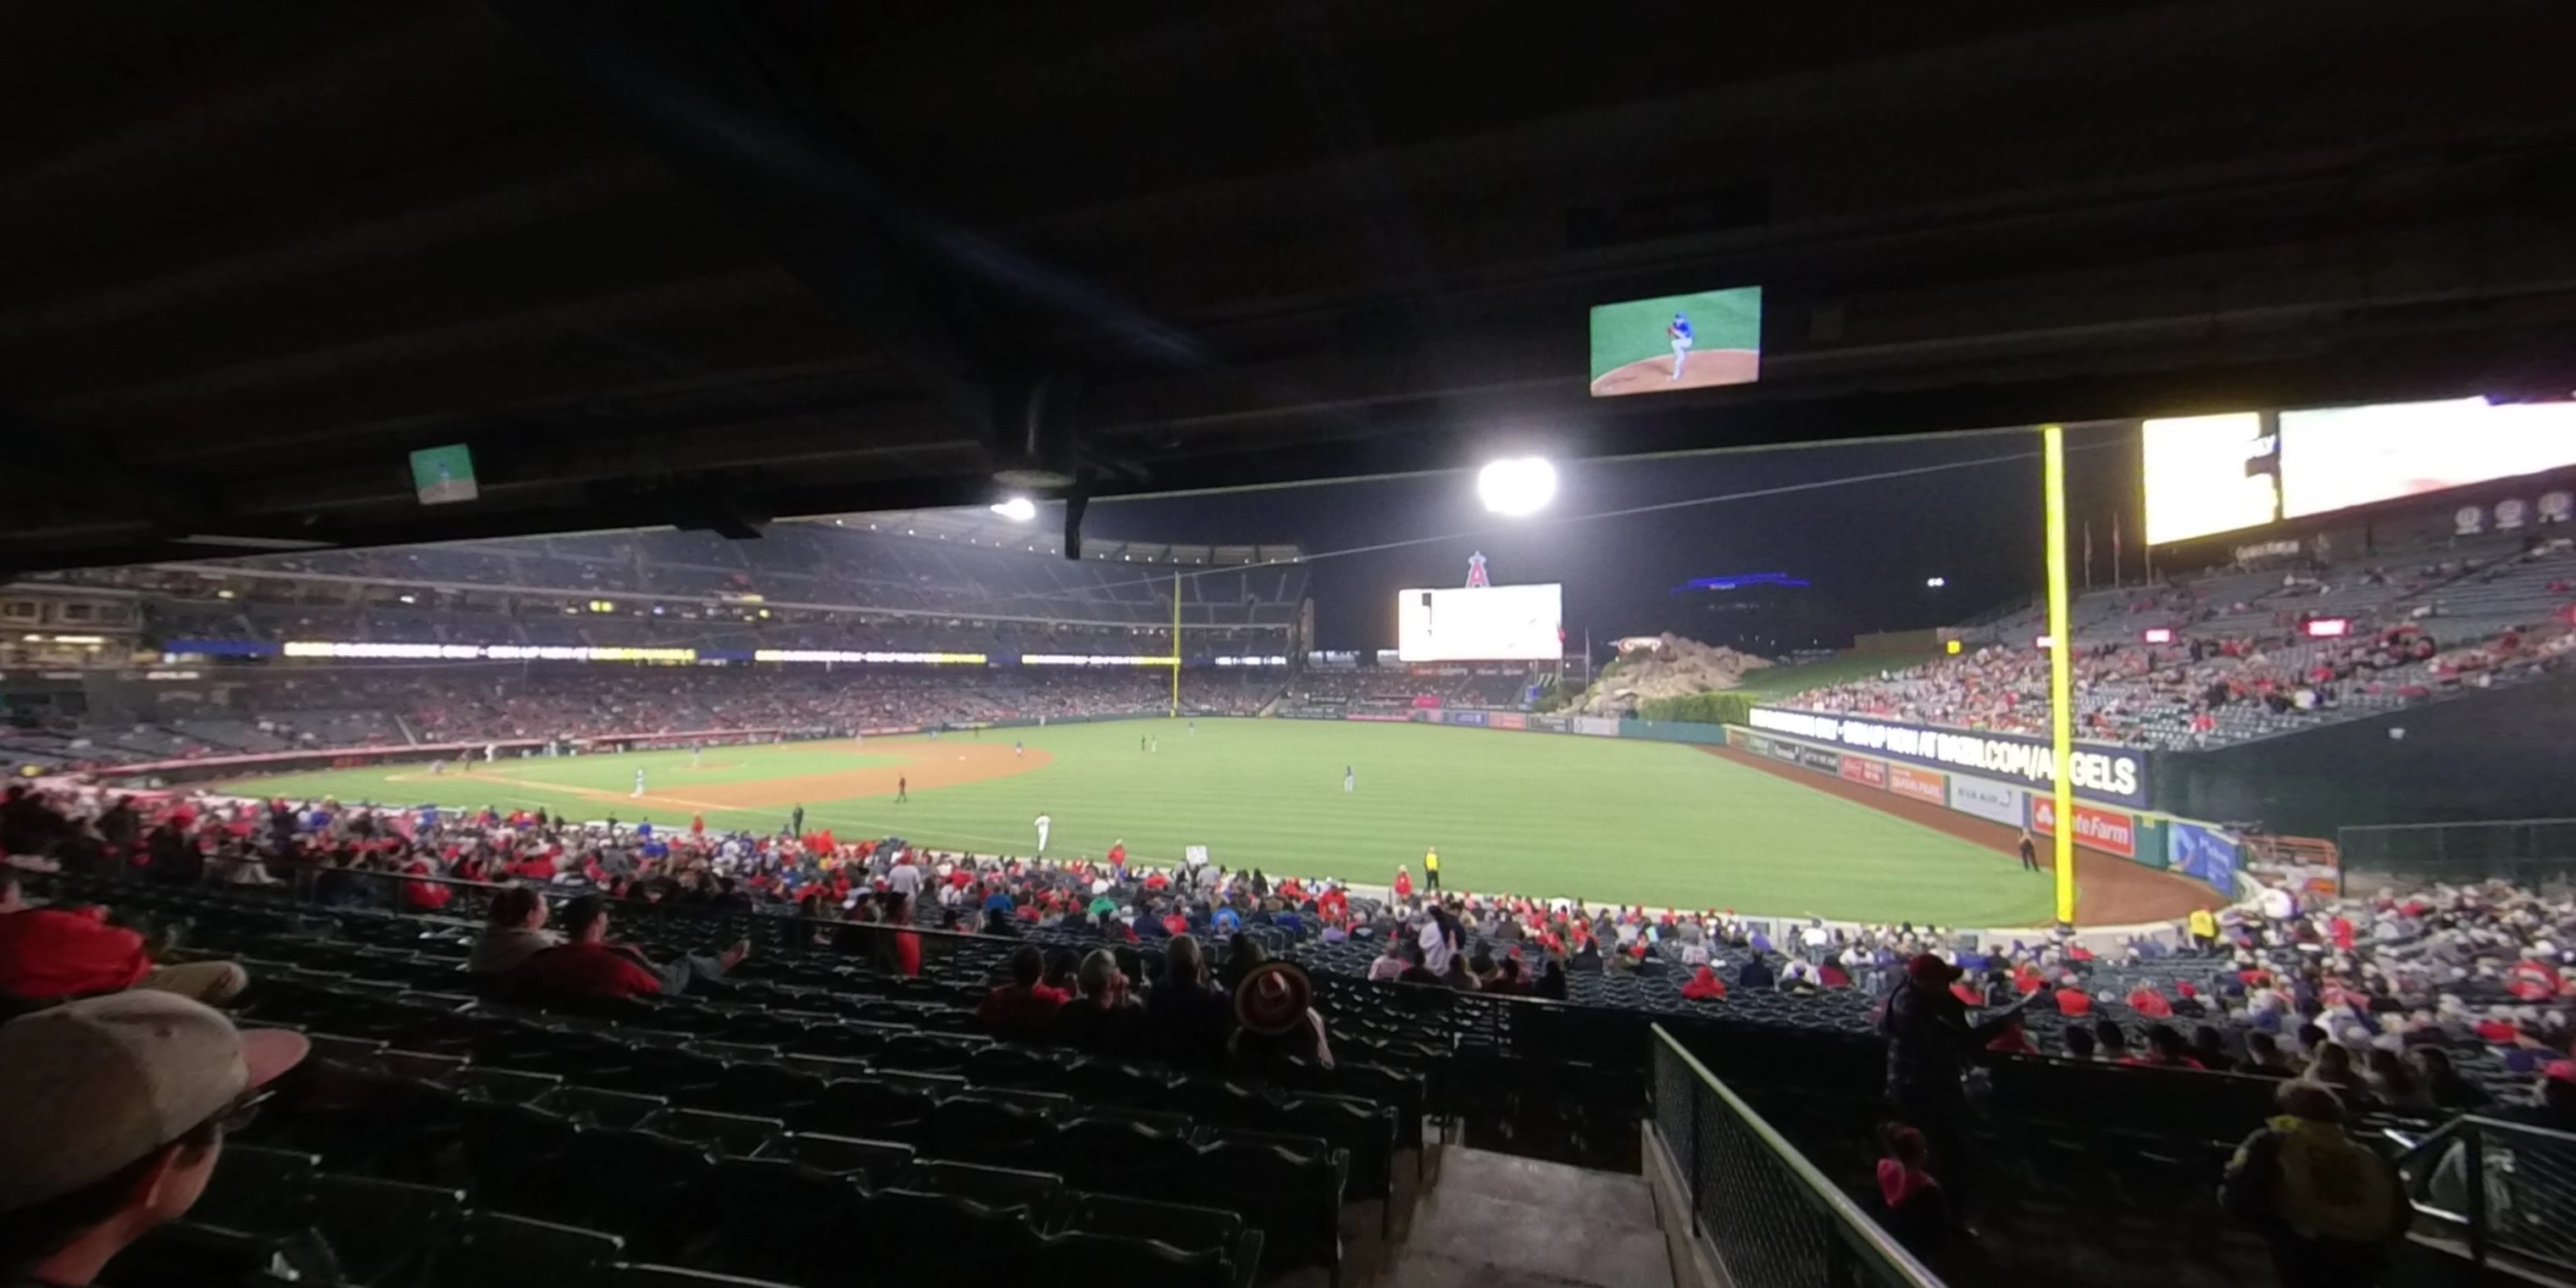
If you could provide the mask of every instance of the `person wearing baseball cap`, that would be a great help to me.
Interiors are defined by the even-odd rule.
[[[1968,1063],[2014,1023],[2021,1007],[2040,993],[2025,994],[2010,1006],[1988,1010],[1981,1022],[1972,1022],[1965,1004],[1950,989],[1963,973],[1960,968],[1927,951],[1908,960],[1904,982],[1889,996],[1880,1023],[1888,1045],[1886,1097],[1899,1120],[1922,1131],[1931,1146],[1931,1171],[1947,1185],[1955,1203],[1963,1199],[1967,1177],[1964,1157],[1968,1112],[1962,1081]]]
[[[109,1261],[155,1227],[181,1216],[198,1200],[219,1161],[225,1124],[254,1108],[271,1082],[303,1060],[309,1048],[303,1035],[283,1030],[237,1030],[223,1014],[187,998],[147,989],[71,1002],[0,1024],[0,1283],[72,1286],[89,1284]]]

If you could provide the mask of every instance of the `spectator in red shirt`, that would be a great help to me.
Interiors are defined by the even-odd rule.
[[[26,1002],[53,1002],[143,987],[218,1005],[239,995],[249,984],[246,970],[232,962],[195,962],[156,967],[143,934],[106,923],[104,908],[35,907],[27,901],[19,878],[14,872],[0,871],[0,995]]]
[[[693,978],[718,978],[749,954],[748,941],[739,941],[717,957],[691,956],[657,967],[631,946],[608,943],[608,903],[597,896],[585,896],[566,903],[561,917],[570,941],[533,954],[508,974],[513,986],[520,994],[544,1000],[607,1000],[683,991]]]
[[[404,881],[402,895],[406,908],[415,911],[434,912],[446,907],[451,900],[453,892],[448,886],[429,881]],[[440,875],[435,864],[425,855],[417,855],[402,868],[405,873],[414,876],[434,877]]]
[[[1681,992],[1684,997],[1694,1000],[1714,1000],[1723,999],[1727,992],[1725,984],[1717,976],[1710,966],[1704,964],[1698,967],[1692,979],[1682,987]]]
[[[900,892],[890,892],[883,896],[884,920],[887,924],[903,928],[887,936],[891,952],[891,969],[906,977],[917,977],[921,974],[922,948],[920,935],[908,928],[912,925],[911,901]]]
[[[2130,992],[2126,999],[2129,1006],[2140,1015],[2152,1019],[2170,1018],[2173,1013],[2172,1005],[2161,993],[2149,986],[2142,984]]]
[[[1050,1030],[1056,1009],[1070,999],[1066,994],[1041,982],[1044,969],[1043,955],[1035,945],[1021,945],[1009,957],[1010,982],[992,988],[976,1009],[976,1019],[988,1030],[999,1036],[1019,1040],[1042,1040]]]
[[[1988,1043],[1986,1049],[1991,1052],[2015,1055],[2039,1055],[2039,1050],[2030,1038],[2021,1020],[2017,1016],[2008,1023],[2006,1028]]]
[[[1408,869],[1400,866],[1391,889],[1397,899],[1409,899],[1414,891],[1414,885]]]

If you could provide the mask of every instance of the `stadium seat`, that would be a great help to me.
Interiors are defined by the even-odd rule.
[[[749,1157],[772,1139],[786,1133],[784,1120],[701,1110],[673,1108],[656,1113],[641,1122],[638,1128],[698,1145],[720,1157]]]
[[[1076,1188],[1126,1195],[1185,1198],[1179,1179],[1196,1156],[1184,1118],[1180,1129],[1160,1128],[1136,1121],[1085,1115],[1061,1125],[1040,1162]]]
[[[1038,1161],[1055,1131],[1049,1111],[1014,1103],[990,1092],[966,1092],[944,1098],[932,1108],[924,1148],[935,1157],[1010,1165]]]
[[[1025,1207],[998,1208],[958,1195],[897,1188],[878,1192],[869,1202],[862,1230],[867,1234],[866,1253],[871,1270],[893,1283],[919,1282],[978,1287],[1016,1283],[1029,1271],[1038,1239]]]
[[[585,1224],[621,1235],[634,1255],[655,1256],[678,1251],[705,1221],[706,1182],[714,1162],[702,1146],[649,1131],[624,1129],[597,1129],[576,1134],[568,1162],[579,1191],[575,1201]]]
[[[710,1190],[721,1213],[715,1264],[726,1271],[801,1284],[827,1283],[848,1266],[841,1240],[857,1223],[867,1194],[853,1175],[837,1175],[784,1158],[730,1158],[719,1163],[712,1173]]]
[[[312,1223],[332,1251],[343,1281],[366,1288],[390,1288],[427,1263],[432,1253],[455,1237],[464,1219],[466,1194],[458,1189],[328,1173],[318,1178],[313,1188]]]
[[[311,1223],[314,1191],[322,1160],[317,1154],[236,1144],[225,1150],[221,1162],[189,1217],[199,1225],[254,1234],[280,1234],[304,1228]]]
[[[887,1186],[916,1160],[915,1147],[901,1143],[798,1132],[772,1140],[763,1150],[760,1157],[787,1159],[829,1174],[852,1178],[871,1190]]]

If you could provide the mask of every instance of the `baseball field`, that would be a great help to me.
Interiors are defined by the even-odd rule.
[[[708,748],[695,768],[686,750],[498,762],[434,775],[418,763],[235,779],[222,788],[243,794],[397,805],[540,807],[577,817],[683,825],[701,813],[711,829],[779,829],[801,804],[809,831],[828,826],[842,839],[893,834],[936,847],[1027,854],[1035,848],[1034,818],[1051,815],[1050,856],[1100,856],[1118,839],[1143,861],[1175,861],[1196,844],[1225,866],[1382,884],[1437,845],[1449,888],[1861,920],[1974,925],[2039,925],[2050,912],[2048,883],[1993,847],[1688,745],[1402,724],[1208,719],[1132,721],[877,739]]]

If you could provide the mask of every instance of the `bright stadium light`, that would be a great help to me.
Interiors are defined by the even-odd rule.
[[[1556,488],[1556,474],[1552,464],[1543,458],[1527,457],[1494,461],[1484,466],[1479,473],[1477,483],[1479,497],[1488,511],[1511,517],[1521,517],[1536,513],[1550,503]]]
[[[1946,587],[1946,577],[1934,576],[1926,579],[1925,587],[1936,589]]]
[[[992,513],[1016,522],[1028,522],[1036,516],[1037,509],[1031,498],[1015,496],[989,506]]]

